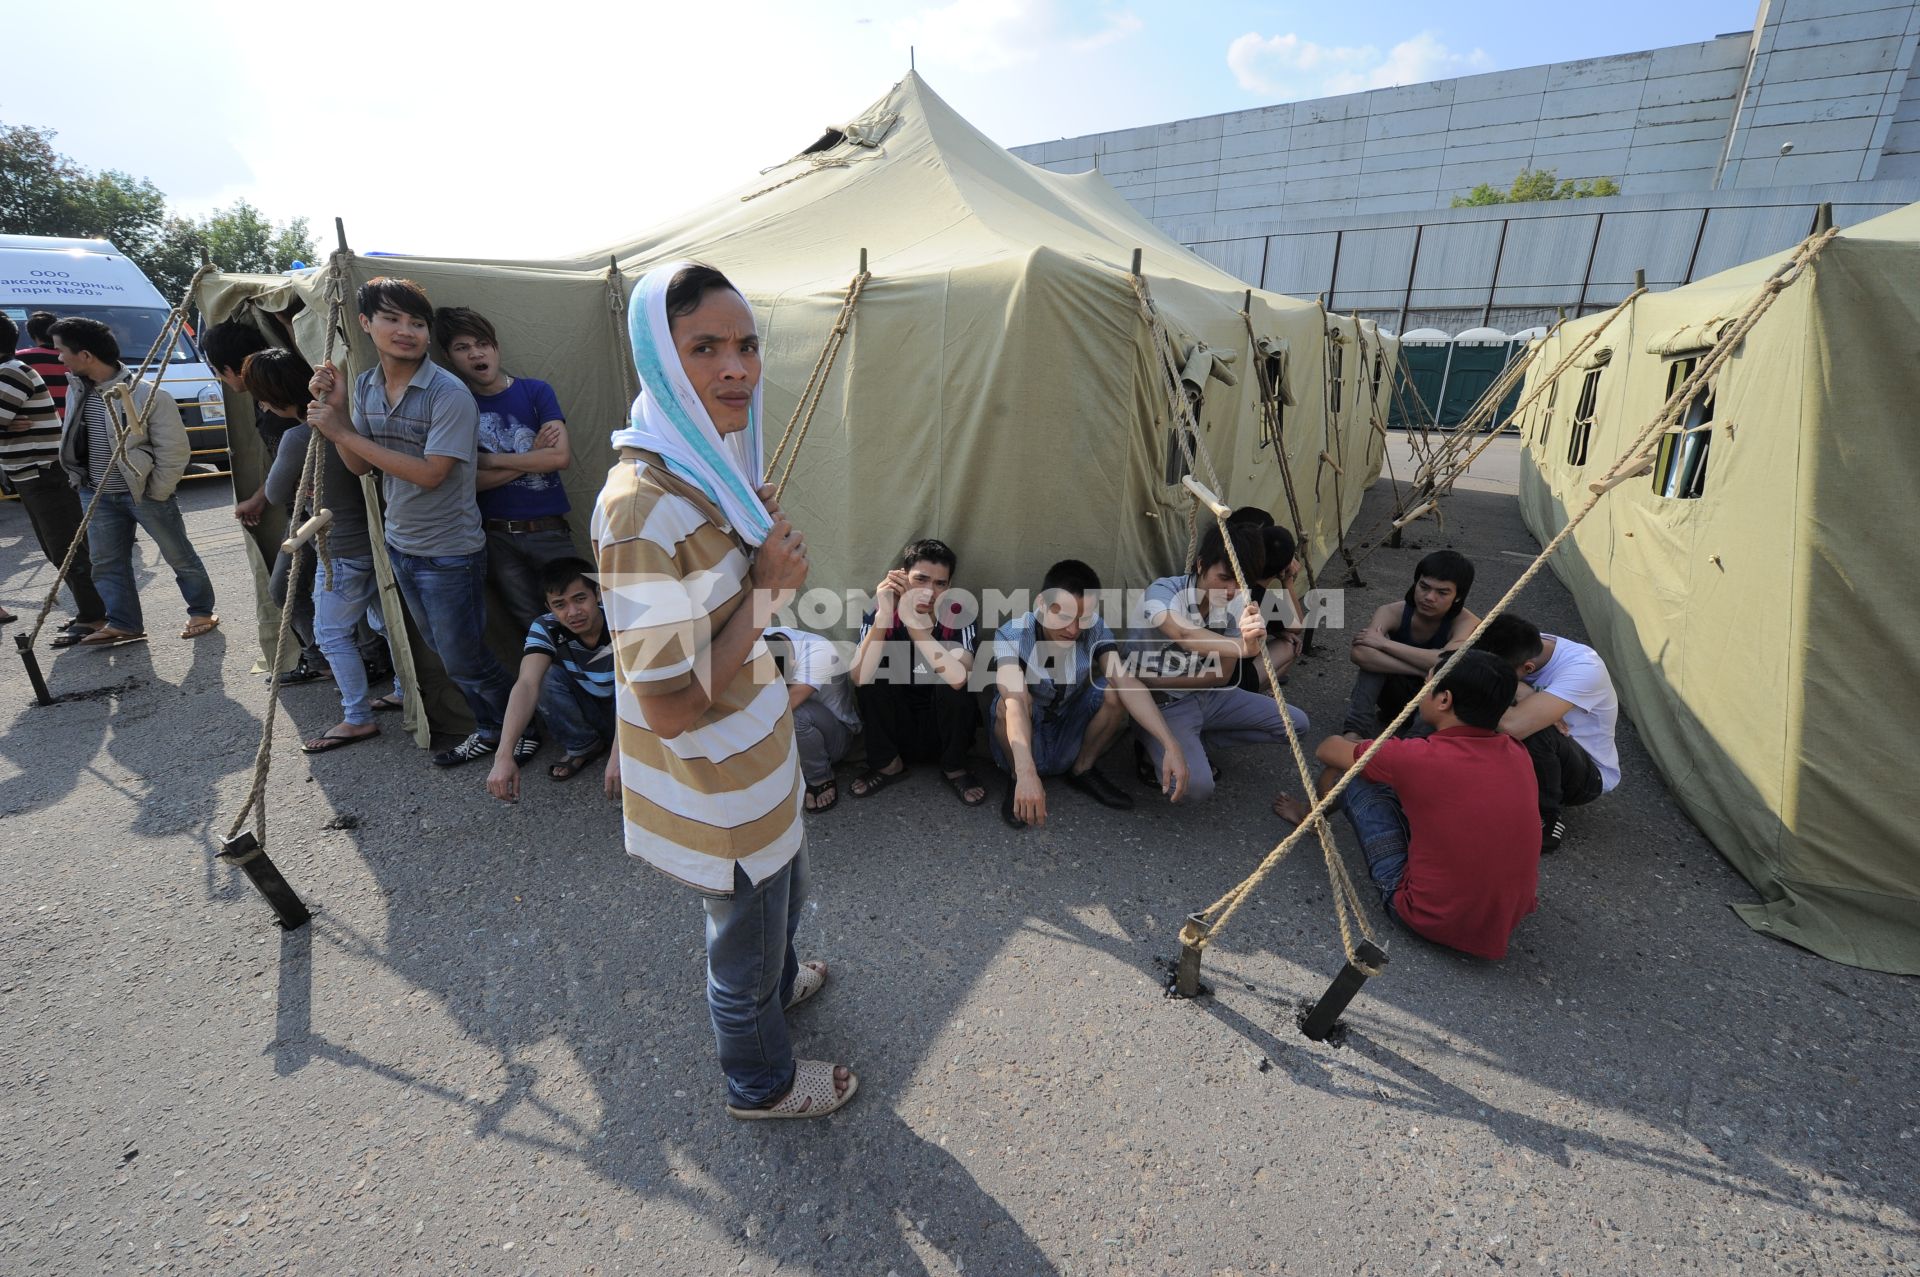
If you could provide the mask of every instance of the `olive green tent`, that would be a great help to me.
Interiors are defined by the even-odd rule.
[[[1909,974],[1920,970],[1920,789],[1895,780],[1892,753],[1920,721],[1920,580],[1905,512],[1920,486],[1920,440],[1913,423],[1920,390],[1913,335],[1920,330],[1920,204],[1844,230],[1775,302],[1688,411],[1685,430],[1672,432],[1654,450],[1652,471],[1614,488],[1554,559],[1648,748],[1686,811],[1763,898],[1737,910],[1751,926],[1847,964]],[[1546,541],[1604,473],[1785,258],[1782,254],[1636,301],[1527,414],[1520,502],[1530,529]],[[1567,323],[1533,362],[1533,378],[1546,377],[1601,318]]]
[[[879,102],[736,190],[635,240],[571,258],[520,262],[353,256],[347,288],[383,273],[418,280],[437,304],[476,307],[499,327],[505,368],[553,382],[569,421],[575,460],[566,477],[578,540],[611,459],[607,436],[625,422],[633,375],[625,343],[624,302],[636,278],[657,263],[696,257],[725,270],[753,302],[764,340],[768,447],[778,438],[813,369],[865,249],[871,273],[783,502],[810,542],[813,584],[842,592],[870,588],[907,539],[939,535],[961,556],[957,583],[977,591],[1033,588],[1051,561],[1084,558],[1113,586],[1143,585],[1184,560],[1191,500],[1180,485],[1164,380],[1128,274],[1137,251],[1229,502],[1264,506],[1289,523],[1279,453],[1290,463],[1314,565],[1326,561],[1380,468],[1385,439],[1371,424],[1384,416],[1397,347],[1369,322],[1328,316],[1316,305],[1253,289],[1188,251],[1136,213],[1097,173],[1053,174],[1011,157],[910,74]],[[200,291],[208,318],[300,308],[292,325],[304,354],[318,360],[325,342],[324,270],[289,278],[216,277]],[[1255,357],[1284,397],[1278,440],[1264,430]],[[235,487],[251,491],[258,459],[236,457]],[[434,706],[435,726],[459,726],[459,707],[446,697]],[[351,322],[351,365],[364,368],[371,352]],[[671,169],[671,154],[648,153],[650,180]]]

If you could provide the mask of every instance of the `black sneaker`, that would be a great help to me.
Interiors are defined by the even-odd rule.
[[[498,741],[485,739],[477,731],[463,740],[460,744],[434,754],[431,760],[436,767],[449,768],[492,755],[497,751]]]
[[[1068,786],[1085,794],[1104,806],[1118,810],[1131,810],[1134,806],[1134,798],[1114,784],[1094,767],[1082,773],[1067,772],[1062,778]]]
[[[1566,827],[1563,821],[1555,817],[1543,820],[1543,839],[1541,849],[1543,855],[1552,853],[1558,850],[1566,833]]]
[[[278,675],[276,680],[280,686],[292,686],[322,680],[331,676],[330,670],[323,665],[317,667],[303,658],[294,667]]]
[[[516,742],[512,751],[512,756],[516,764],[523,765],[537,754],[543,743],[540,737],[532,735],[522,735]]]

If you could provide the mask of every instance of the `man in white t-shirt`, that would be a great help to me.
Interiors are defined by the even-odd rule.
[[[1518,698],[1499,724],[1502,731],[1524,742],[1534,763],[1543,829],[1542,853],[1556,851],[1565,834],[1562,809],[1589,803],[1619,785],[1620,769],[1614,736],[1618,715],[1618,699],[1602,659],[1591,647],[1563,637],[1543,634],[1526,619],[1508,613],[1493,620],[1475,646],[1500,658],[1514,669],[1521,680]]]
[[[832,641],[807,631],[786,627],[770,627],[763,633],[770,652],[787,682],[795,736],[806,791],[805,810],[822,813],[838,802],[834,766],[846,756],[854,735],[863,730],[849,676],[849,665]]]

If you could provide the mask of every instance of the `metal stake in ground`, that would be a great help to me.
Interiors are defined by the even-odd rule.
[[[39,665],[33,646],[32,637],[28,634],[23,633],[13,635],[38,704],[43,707],[52,705],[53,701]]]
[[[274,910],[283,929],[295,930],[310,920],[310,912],[267,854],[253,832],[249,830],[223,840],[219,859],[241,870]]]
[[[1303,1016],[1300,1027],[1304,1035],[1313,1041],[1324,1041],[1332,1031],[1341,1014],[1360,990],[1369,975],[1349,960],[1320,999]],[[1369,941],[1361,940],[1356,947],[1355,957],[1378,971],[1387,965],[1388,955]]]

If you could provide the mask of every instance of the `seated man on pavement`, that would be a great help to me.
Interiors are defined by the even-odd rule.
[[[525,734],[537,710],[559,742],[563,757],[548,767],[549,778],[555,782],[571,779],[609,751],[615,741],[615,657],[593,564],[569,555],[544,565],[539,579],[549,610],[532,620],[524,642],[519,672],[508,699],[502,730],[515,740]],[[520,764],[513,751],[497,751],[487,782],[488,792],[505,801],[518,800]]]
[[[1534,832],[1532,771],[1521,748],[1497,728],[1517,684],[1511,669],[1484,653],[1470,651],[1421,703],[1418,712],[1432,732],[1424,737],[1388,739],[1338,800],[1351,823],[1386,912],[1426,939],[1481,958],[1503,959],[1515,927],[1535,909],[1539,858]],[[1352,734],[1323,740],[1316,753],[1326,767],[1318,784],[1323,797],[1372,742]],[[1305,805],[1283,797],[1275,802],[1276,813],[1296,824],[1309,813]]]
[[[1254,601],[1241,594],[1228,552],[1228,541],[1250,581],[1263,575],[1262,534],[1248,526],[1229,524],[1224,537],[1217,524],[1202,536],[1188,573],[1158,579],[1149,587],[1132,633],[1141,662],[1140,675],[1192,771],[1188,799],[1198,803],[1213,795],[1217,769],[1209,757],[1211,750],[1238,745],[1285,744],[1286,727],[1270,691],[1245,689],[1239,682],[1241,665],[1261,666],[1260,650],[1270,642],[1267,625]],[[1158,745],[1136,720],[1136,739],[1147,755],[1140,779],[1149,783],[1160,762]],[[1277,675],[1284,676],[1297,655],[1298,646],[1287,640],[1268,647]],[[1306,730],[1309,718],[1297,706],[1288,706],[1296,731]]]
[[[875,590],[875,608],[864,617],[851,672],[865,731],[866,769],[850,786],[854,798],[868,797],[906,776],[908,762],[936,762],[948,787],[968,807],[985,802],[987,789],[970,771],[968,761],[978,727],[978,707],[970,686],[977,635],[975,624],[961,621],[956,603],[942,603],[957,566],[957,556],[945,543],[928,537],[910,542]]]
[[[1621,776],[1615,737],[1619,702],[1603,661],[1592,647],[1565,638],[1541,633],[1530,621],[1509,613],[1495,618],[1475,646],[1506,662],[1520,678],[1517,700],[1500,721],[1501,730],[1524,743],[1531,757],[1537,782],[1543,854],[1558,850],[1566,832],[1562,809],[1587,804],[1618,786]]]
[[[1353,639],[1350,658],[1360,670],[1349,697],[1343,732],[1371,739],[1419,693],[1428,675],[1452,651],[1465,643],[1479,623],[1479,617],[1464,607],[1476,573],[1470,560],[1455,551],[1442,549],[1426,555],[1415,568],[1414,579],[1403,601],[1380,605],[1369,622]],[[1425,734],[1421,719],[1416,715],[1402,728],[1402,733]]]
[[[763,632],[775,663],[787,683],[796,745],[806,789],[805,810],[822,813],[835,805],[838,797],[834,768],[847,754],[855,736],[863,731],[846,662],[833,641],[799,628],[770,626]]]
[[[1062,560],[1047,571],[1036,607],[999,628],[992,647],[994,683],[988,705],[994,761],[1011,777],[1000,812],[1012,828],[1045,825],[1048,813],[1043,777],[1056,776],[1110,809],[1130,810],[1134,800],[1095,768],[1099,757],[1133,720],[1159,746],[1161,790],[1173,803],[1185,798],[1190,780],[1182,747],[1141,682],[1123,669],[1117,644],[1098,612],[1099,579],[1091,567],[1077,560]]]

